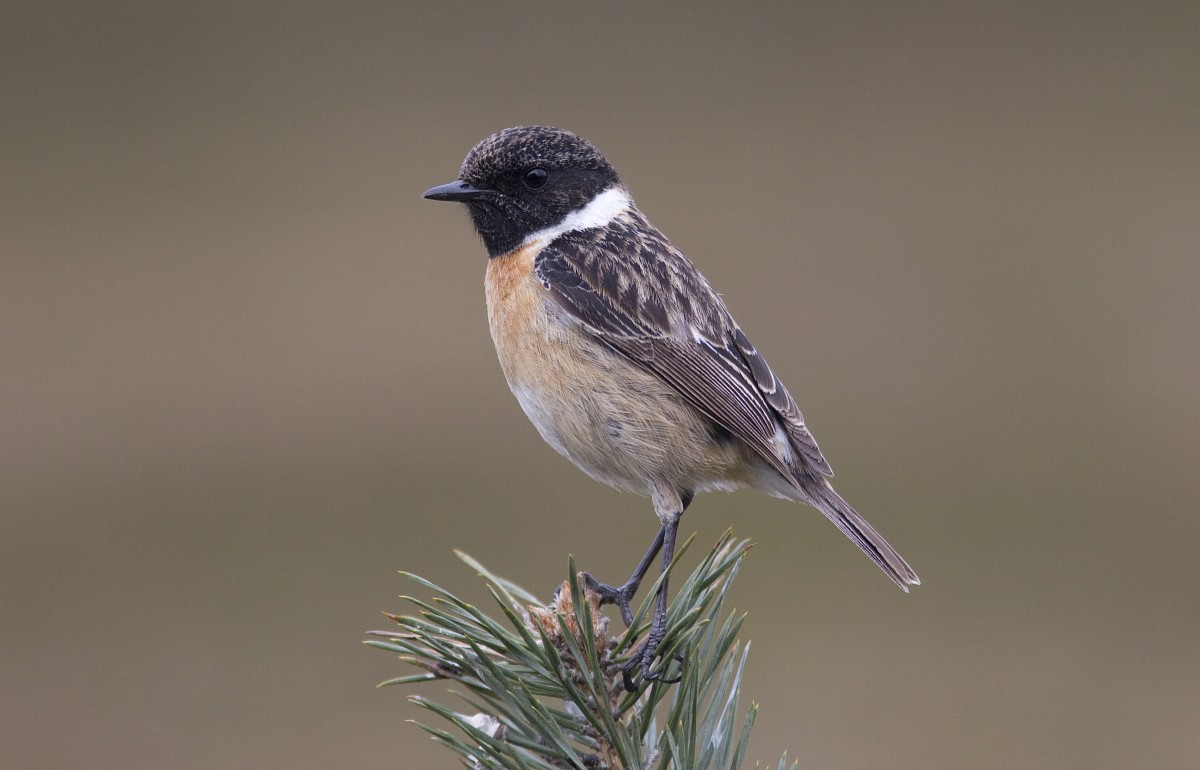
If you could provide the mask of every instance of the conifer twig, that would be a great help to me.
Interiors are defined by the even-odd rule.
[[[439,717],[439,725],[416,724],[458,755],[469,768],[515,770],[668,770],[737,770],[743,761],[757,708],[754,704],[738,719],[739,690],[749,647],[736,640],[745,615],[723,614],[727,592],[750,545],[726,532],[681,586],[668,610],[668,631],[659,648],[664,662],[673,660],[671,675],[681,677],[677,685],[654,681],[629,694],[622,686],[621,665],[646,632],[649,601],[644,602],[627,633],[611,634],[608,618],[600,612],[599,595],[587,590],[570,559],[567,579],[549,603],[490,571],[467,554],[456,554],[485,579],[501,615],[496,620],[422,577],[406,575],[433,599],[403,598],[415,608],[412,615],[388,615],[400,629],[373,632],[369,645],[400,654],[400,659],[420,671],[383,682],[380,687],[444,680],[456,686],[451,691],[467,708],[462,714],[432,699],[414,694],[412,701]],[[779,770],[788,770],[786,757],[780,761]],[[688,549],[690,538],[676,557]]]

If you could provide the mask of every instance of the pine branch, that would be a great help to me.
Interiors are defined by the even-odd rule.
[[[753,705],[738,719],[739,690],[749,648],[736,640],[745,615],[722,614],[727,592],[750,545],[726,532],[681,586],[668,610],[668,633],[660,645],[661,661],[672,661],[671,676],[681,676],[679,683],[652,682],[629,694],[622,686],[621,665],[647,631],[651,599],[644,602],[629,631],[615,636],[599,607],[599,596],[587,590],[570,559],[568,576],[549,605],[459,551],[457,555],[485,579],[502,617],[498,621],[420,576],[406,575],[434,598],[430,601],[402,596],[415,608],[415,615],[388,615],[400,630],[373,632],[369,645],[396,653],[421,672],[385,681],[381,686],[448,680],[470,713],[461,713],[417,694],[411,700],[440,718],[439,726],[416,724],[475,768],[493,770],[736,770],[742,764],[757,708]],[[785,756],[777,770],[789,770]],[[655,585],[645,595],[654,597]]]

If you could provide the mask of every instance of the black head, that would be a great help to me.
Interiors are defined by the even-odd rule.
[[[473,222],[491,257],[506,253],[518,246],[529,234],[560,223],[565,217],[589,203],[598,194],[621,182],[609,163],[590,142],[568,131],[552,127],[529,126],[505,129],[484,139],[470,151],[463,162],[458,180],[426,191],[423,196],[427,199],[457,201],[466,204]]]

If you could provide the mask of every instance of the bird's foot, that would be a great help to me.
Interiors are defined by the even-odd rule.
[[[619,609],[623,622],[627,628],[633,624],[633,614],[630,603],[638,588],[639,582],[631,581],[619,587],[615,587],[597,582],[589,573],[585,572],[582,575],[586,588],[594,592],[600,596],[600,605],[613,604]]]
[[[629,692],[634,692],[638,689],[633,677],[635,672],[640,669],[643,682],[650,682],[657,681],[667,684],[674,684],[681,680],[682,674],[669,678],[664,675],[669,664],[665,661],[657,671],[653,667],[653,662],[658,655],[657,650],[665,634],[665,622],[662,628],[653,628],[645,641],[631,659],[622,666],[622,677],[624,688]],[[682,666],[684,660],[681,654],[676,653],[672,659]]]

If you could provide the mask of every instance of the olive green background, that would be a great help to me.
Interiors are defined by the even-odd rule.
[[[492,130],[533,121],[569,127],[596,142],[623,175],[643,210],[697,262],[798,399],[847,496],[913,564],[926,584],[906,597],[814,511],[751,493],[701,496],[682,523],[704,549],[728,526],[758,542],[735,588],[753,646],[743,695],[762,705],[750,757],[772,763],[785,749],[806,768],[1179,768],[1200,766],[1200,471],[1200,7],[1193,3],[786,4],[494,4],[4,3],[0,11],[0,747],[6,768],[440,768],[456,761],[405,720],[423,715],[405,697],[443,688],[372,689],[403,670],[393,657],[359,644],[410,587],[395,571],[413,570],[481,602],[487,597],[455,547],[544,595],[564,576],[568,552],[604,579],[624,578],[655,530],[648,501],[596,485],[542,444],[507,391],[488,340],[482,293],[484,255],[462,211],[419,199],[426,187],[453,179],[466,150]]]

